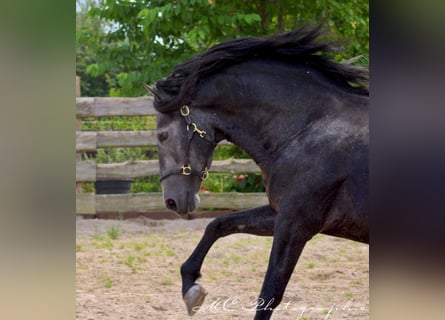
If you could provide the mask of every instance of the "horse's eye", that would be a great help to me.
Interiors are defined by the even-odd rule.
[[[168,134],[167,132],[163,132],[163,133],[158,134],[158,140],[159,142],[163,142],[168,139]]]

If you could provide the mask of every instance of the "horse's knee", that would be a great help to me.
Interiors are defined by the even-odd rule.
[[[207,226],[205,230],[204,236],[207,240],[208,241],[214,242],[218,239],[232,233],[230,230],[230,223],[228,226],[225,220],[223,215],[212,220]]]
[[[216,218],[209,223],[206,228],[205,232],[205,236],[214,241],[220,238],[236,233],[242,232],[246,230],[246,226],[247,222],[243,219],[236,216],[224,215]],[[247,229],[251,229],[255,226],[249,225]]]
[[[214,219],[206,226],[205,233],[209,235],[213,235],[217,233],[221,230],[221,217],[218,217]]]

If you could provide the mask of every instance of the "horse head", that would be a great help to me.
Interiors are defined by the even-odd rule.
[[[145,86],[155,97],[155,107],[158,111],[157,118],[157,140],[160,171],[160,178],[165,204],[167,208],[183,216],[197,209],[199,202],[199,192],[201,184],[208,176],[208,170],[211,164],[214,149],[216,145],[214,132],[208,124],[205,113],[186,105],[180,106],[177,110],[164,112],[160,106],[164,100],[171,99],[168,93],[158,89]]]

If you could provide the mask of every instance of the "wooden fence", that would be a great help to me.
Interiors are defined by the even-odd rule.
[[[151,97],[122,98],[96,98],[76,97],[77,130],[76,135],[76,150],[77,154],[76,177],[77,188],[76,199],[76,214],[87,216],[97,216],[101,213],[106,214],[123,214],[127,213],[142,214],[166,210],[163,202],[161,193],[135,193],[107,195],[82,192],[81,184],[85,182],[93,182],[99,179],[130,179],[140,177],[159,175],[158,160],[146,160],[118,163],[101,164],[94,161],[82,159],[81,154],[88,151],[95,151],[99,148],[110,147],[133,147],[156,146],[156,135],[155,130],[136,131],[82,131],[80,123],[83,118],[88,117],[117,116],[143,116],[156,114]],[[204,193],[200,194],[201,201],[199,210],[237,210],[267,204],[267,199],[264,193]],[[210,172],[219,173],[255,173],[260,171],[257,166],[251,159],[226,159],[228,160],[213,161]],[[224,141],[219,144],[229,144]]]

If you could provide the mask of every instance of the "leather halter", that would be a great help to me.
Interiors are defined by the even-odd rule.
[[[208,137],[206,131],[200,130],[196,124],[192,120],[190,116],[190,109],[186,104],[180,108],[180,112],[181,116],[185,119],[186,125],[186,129],[188,133],[188,141],[185,154],[184,164],[181,168],[169,170],[164,174],[160,177],[159,181],[161,181],[169,177],[169,176],[178,174],[181,175],[188,176],[192,175],[197,176],[202,180],[206,180],[209,176],[208,169],[209,166],[207,162],[206,166],[200,171],[196,170],[191,167],[189,159],[189,152],[192,141],[196,134],[201,138],[215,146],[216,144],[212,139]]]

